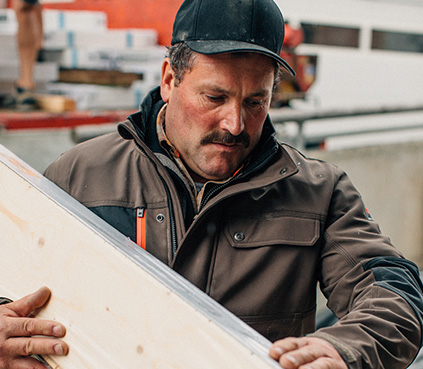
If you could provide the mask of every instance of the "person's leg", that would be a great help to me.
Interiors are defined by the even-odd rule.
[[[17,86],[26,89],[35,89],[34,70],[34,66],[40,49],[42,45],[43,36],[41,7],[39,3],[35,1],[23,0],[13,0],[13,7],[15,11],[18,24],[17,41],[20,64],[20,70],[19,77],[17,81]]]

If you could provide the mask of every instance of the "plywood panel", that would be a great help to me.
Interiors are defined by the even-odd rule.
[[[16,299],[46,284],[52,291],[52,299],[39,316],[62,322],[67,328],[66,341],[71,348],[68,357],[50,357],[46,359],[53,368],[77,369],[140,368],[176,369],[277,368],[277,364],[267,356],[270,343],[218,304],[142,249],[138,247],[0,145],[0,268],[2,275],[0,282],[0,295]]]

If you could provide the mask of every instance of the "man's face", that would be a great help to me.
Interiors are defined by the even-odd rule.
[[[161,90],[163,100],[168,103],[165,120],[167,136],[179,152],[191,175],[195,181],[218,180],[226,179],[232,175],[258,143],[269,107],[271,99],[275,68],[271,59],[263,55],[251,53],[241,57],[228,54],[204,55],[200,54],[196,56],[193,68],[185,73],[179,85],[175,86],[175,76],[167,58],[163,64]]]

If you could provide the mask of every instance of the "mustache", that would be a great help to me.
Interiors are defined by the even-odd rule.
[[[239,135],[235,136],[229,132],[225,131],[222,132],[218,131],[212,131],[204,136],[200,142],[201,145],[205,145],[213,143],[224,144],[242,144],[246,148],[248,148],[250,144],[250,137],[247,133],[243,131]]]

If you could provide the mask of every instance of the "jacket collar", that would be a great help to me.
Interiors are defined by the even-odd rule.
[[[156,118],[160,110],[165,103],[161,98],[160,91],[160,87],[156,87],[148,93],[140,105],[140,110],[137,112],[129,116],[127,120],[123,123],[118,125],[118,131],[123,138],[128,139],[134,139],[138,136],[140,139],[148,144],[148,139],[155,136],[155,126]]]

